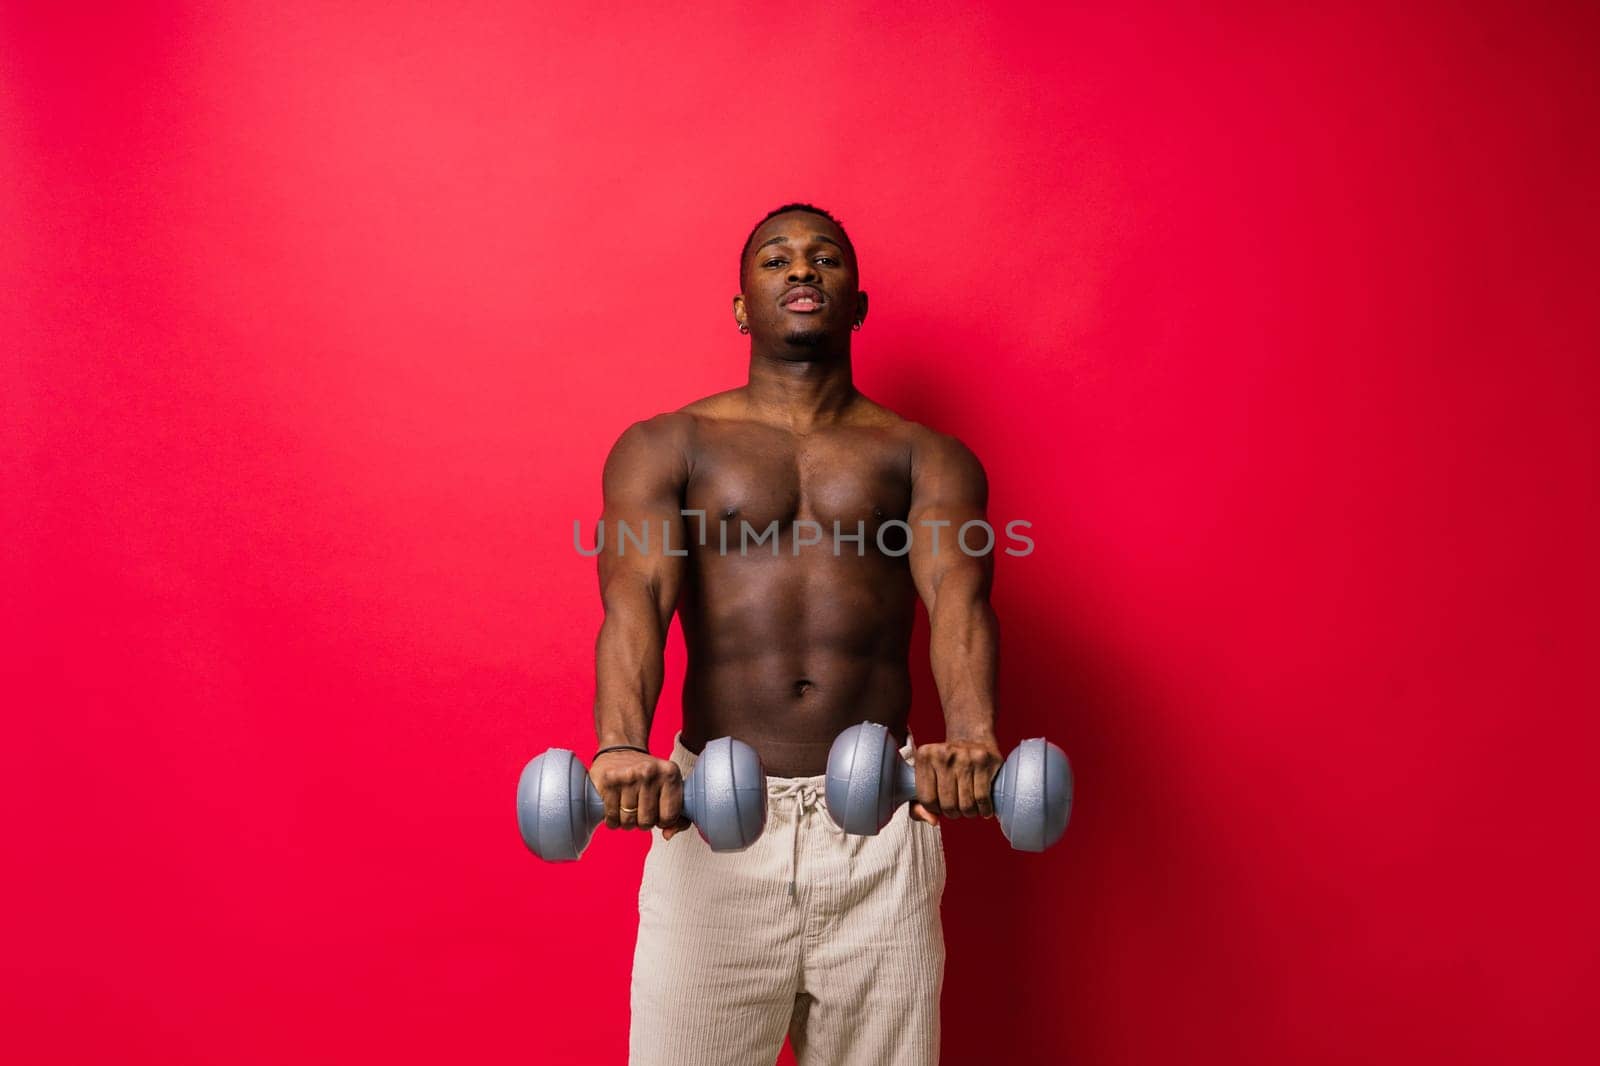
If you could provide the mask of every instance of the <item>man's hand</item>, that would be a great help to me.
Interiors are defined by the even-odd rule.
[[[990,786],[1004,761],[993,738],[980,740],[955,740],[919,746],[914,753],[916,800],[910,807],[912,818],[937,826],[940,816],[989,818],[994,815]]]
[[[620,750],[600,755],[589,770],[590,779],[604,801],[606,826],[615,829],[651,829],[659,826],[666,840],[691,824],[683,816],[683,787],[681,771],[676,763],[639,752]]]

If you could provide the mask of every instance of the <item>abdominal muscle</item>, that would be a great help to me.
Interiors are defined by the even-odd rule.
[[[732,735],[754,747],[770,776],[799,777],[823,774],[832,740],[846,727],[864,721],[879,722],[904,741],[911,694],[908,653],[915,608],[914,591],[903,559],[849,558],[803,554],[796,559],[695,559],[678,608],[689,656],[683,692],[683,744],[695,753],[716,736]]]

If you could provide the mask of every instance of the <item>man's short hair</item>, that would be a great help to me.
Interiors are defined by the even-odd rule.
[[[782,205],[768,212],[753,226],[741,250],[739,261],[739,276],[742,284],[744,264],[754,237],[764,223],[772,218],[785,213],[799,211],[811,213],[827,219],[837,226],[853,257],[853,245],[841,222],[826,210],[808,203],[796,202]]]

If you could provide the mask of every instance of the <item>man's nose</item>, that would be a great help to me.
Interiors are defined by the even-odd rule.
[[[794,261],[788,273],[788,280],[791,284],[815,281],[818,276],[812,263],[807,259]]]

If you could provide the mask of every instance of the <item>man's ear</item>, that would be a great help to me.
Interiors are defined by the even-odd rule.
[[[735,295],[732,299],[732,309],[737,324],[743,323],[745,319],[745,304],[744,295],[741,293]]]
[[[868,294],[864,291],[859,291],[857,295],[855,321],[858,324],[864,321],[868,310]]]

